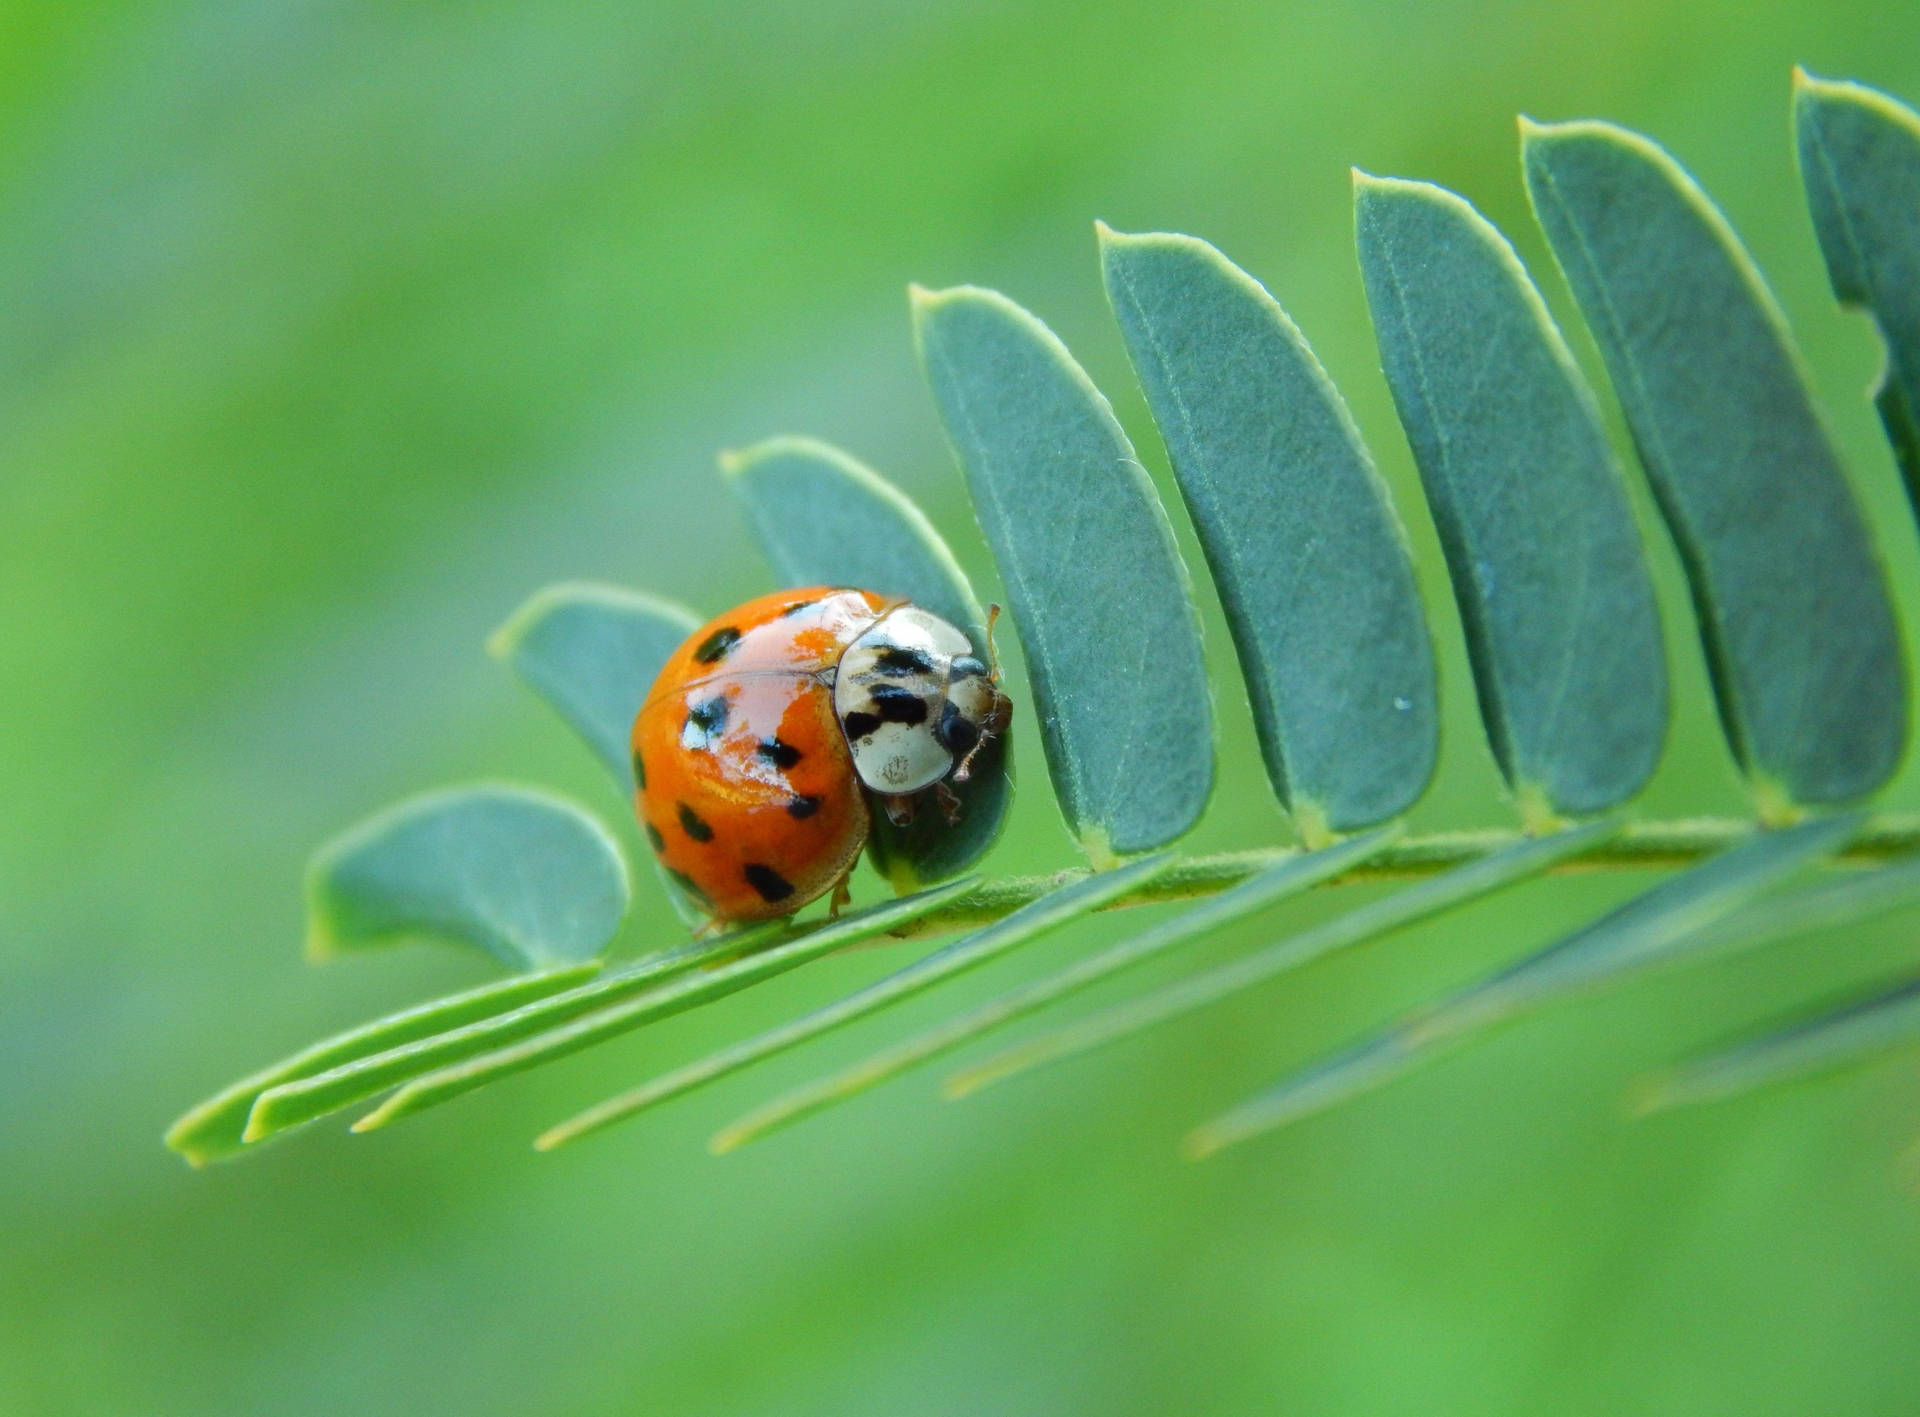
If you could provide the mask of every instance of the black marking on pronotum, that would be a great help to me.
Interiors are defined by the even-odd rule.
[[[963,715],[952,702],[948,701],[944,706],[941,717],[934,730],[934,736],[937,742],[958,758],[964,758],[978,743],[980,736],[977,726]]]
[[[989,673],[988,667],[979,659],[970,655],[954,657],[950,662],[950,677],[955,680],[976,677],[986,677]]]
[[[843,720],[843,728],[848,739],[857,741],[874,733],[880,726],[881,720],[872,714],[861,711],[855,711],[846,715]]]
[[[651,846],[656,853],[663,851],[665,846],[664,838],[659,830],[650,821],[643,824],[646,836]]]
[[[631,756],[633,775],[636,786],[641,789],[646,789],[647,783],[645,765],[641,754],[636,749]]]
[[[723,626],[708,635],[693,652],[694,659],[701,664],[712,664],[725,657],[742,638],[741,630],[731,626]]]
[[[755,751],[762,760],[783,771],[790,769],[800,761],[803,756],[799,749],[787,744],[776,737],[760,741]]]
[[[792,603],[786,606],[780,613],[782,618],[793,616],[815,605],[817,601],[806,600]]]
[[[772,868],[756,862],[745,866],[744,875],[747,882],[769,903],[777,903],[794,894],[794,886]]]
[[[905,676],[934,673],[935,665],[931,657],[923,651],[915,648],[889,645],[878,649],[876,653],[876,673]]]
[[[672,868],[666,868],[665,873],[670,880],[685,893],[696,904],[703,908],[712,909],[712,901],[705,891],[685,873]]]
[[[790,816],[797,820],[804,820],[814,815],[820,807],[822,799],[818,796],[810,795],[798,795],[788,802],[786,809]]]
[[[709,739],[724,732],[728,716],[728,704],[724,695],[717,695],[689,707],[683,737],[696,736]],[[707,746],[704,742],[690,746]]]
[[[911,726],[923,723],[928,715],[927,706],[922,696],[893,684],[880,684],[873,687],[869,697],[881,722],[892,722]]]
[[[701,818],[684,802],[676,803],[676,809],[680,826],[693,841],[704,843],[713,839],[713,828]]]

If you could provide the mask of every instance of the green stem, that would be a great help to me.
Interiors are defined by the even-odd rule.
[[[1735,845],[1760,828],[1754,821],[1734,818],[1701,818],[1672,821],[1631,823],[1590,850],[1554,867],[1555,873],[1607,870],[1658,869],[1686,865]],[[1329,884],[1422,877],[1492,854],[1525,838],[1519,830],[1452,831],[1402,838]],[[1302,853],[1299,847],[1278,847],[1181,858],[1146,884],[1100,908],[1115,909],[1216,894],[1281,861]],[[1091,873],[1081,867],[1050,874],[1007,877],[984,882],[896,932],[905,939],[995,921],[1042,896]],[[1874,816],[1834,861],[1868,865],[1920,849],[1920,813]]]

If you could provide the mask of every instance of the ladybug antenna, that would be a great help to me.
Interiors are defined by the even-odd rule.
[[[994,637],[996,624],[1003,608],[997,603],[990,603],[987,609],[986,634],[986,645],[990,683],[998,684],[1000,677],[1000,671]]]

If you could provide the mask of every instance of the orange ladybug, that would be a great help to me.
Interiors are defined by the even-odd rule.
[[[866,842],[874,798],[896,823],[911,820],[921,796],[930,792],[953,821],[960,806],[947,781],[965,782],[980,746],[1006,729],[1012,706],[963,631],[908,601],[853,588],[819,587],[774,593],[748,602],[697,629],[664,665],[636,718],[632,741],[638,819],[671,882],[718,923],[786,916],[832,889],[835,912],[848,899],[846,883]]]

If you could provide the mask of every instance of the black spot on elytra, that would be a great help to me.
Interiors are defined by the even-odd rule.
[[[849,740],[856,741],[876,732],[882,721],[872,714],[861,711],[856,711],[846,715],[843,720],[844,731]]]
[[[742,638],[741,631],[731,625],[717,629],[707,636],[693,652],[694,659],[701,664],[712,664],[725,657]]]
[[[935,740],[956,757],[964,757],[978,744],[980,736],[977,726],[960,713],[952,703],[947,702],[934,732]]]
[[[697,905],[705,909],[711,909],[713,904],[706,892],[685,873],[668,867],[664,873],[677,886]]]
[[[780,613],[782,618],[793,616],[813,606],[818,602],[809,600],[795,602],[786,606]]]
[[[892,684],[880,684],[873,687],[870,697],[880,721],[911,725],[921,724],[926,720],[928,712],[924,699],[911,691]]]
[[[728,717],[728,704],[724,695],[718,695],[689,707],[686,723],[708,738],[716,737],[724,731]]]
[[[798,749],[776,738],[762,740],[754,751],[762,760],[783,771],[790,769],[800,761],[803,755]]]
[[[637,750],[632,753],[632,767],[635,783],[638,788],[643,789],[647,786],[647,781],[645,765],[641,754]]]
[[[884,646],[876,652],[876,672],[901,675],[930,674],[934,671],[934,662],[925,652],[914,648],[895,646]]]
[[[955,680],[976,677],[984,677],[988,675],[988,668],[982,661],[970,655],[956,657],[950,661],[950,677]]]
[[[804,820],[814,815],[820,807],[822,798],[811,795],[800,795],[794,797],[787,805],[786,809],[790,816],[797,820]]]
[[[643,826],[645,834],[651,846],[656,853],[663,851],[665,846],[664,839],[660,831],[650,822],[644,822]]]
[[[712,827],[701,818],[685,802],[675,804],[680,825],[687,835],[695,841],[703,843],[711,841],[714,835]]]
[[[791,896],[795,888],[775,870],[762,864],[754,863],[744,867],[744,878],[768,903],[777,903]]]

